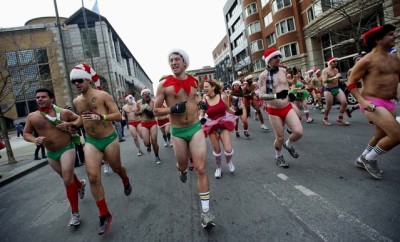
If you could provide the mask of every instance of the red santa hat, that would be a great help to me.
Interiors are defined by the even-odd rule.
[[[171,50],[170,51],[168,55],[168,60],[169,58],[172,54],[179,54],[183,59],[186,64],[186,67],[188,67],[190,63],[189,58],[189,57],[186,52],[180,49],[176,48]]]
[[[241,82],[238,80],[237,80],[233,82],[232,85],[233,87],[233,85],[237,85],[241,86]]]
[[[129,95],[126,95],[125,100],[130,103],[135,103],[135,99],[131,94],[127,94]]]
[[[279,55],[282,56],[283,56],[281,52],[275,48],[271,47],[272,48],[267,49],[264,54],[263,57],[263,58],[265,61],[265,62],[267,66],[269,62],[271,58],[272,58]]]
[[[388,33],[395,30],[397,28],[393,25],[389,24],[386,24],[382,26],[378,26],[371,29],[364,33],[362,37],[365,45],[371,48],[375,47],[376,44],[375,41],[380,39]]]
[[[321,71],[320,70],[320,69],[315,68],[313,71],[314,73],[315,74]]]
[[[144,87],[141,92],[141,96],[142,96],[146,93],[151,94],[150,88],[149,90],[147,87]]]
[[[313,69],[311,69],[305,72],[308,74],[314,74],[314,70]]]
[[[254,77],[250,74],[251,75],[247,75],[244,79],[244,81],[248,82],[246,81],[251,80],[254,79],[252,78]]]
[[[71,81],[77,79],[87,79],[93,81],[97,89],[102,90],[102,87],[101,87],[99,78],[96,72],[88,65],[84,63],[83,63],[75,66],[71,71],[70,75],[70,79]]]
[[[328,58],[327,61],[328,65],[333,61],[338,61],[338,58],[333,56],[333,57]]]

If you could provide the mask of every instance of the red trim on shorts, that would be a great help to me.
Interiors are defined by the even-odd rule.
[[[159,127],[163,127],[164,126],[170,122],[169,118],[165,118],[167,119],[157,120],[157,124]]]
[[[292,106],[290,102],[286,107],[280,109],[269,107],[266,108],[266,112],[267,111],[269,115],[277,116],[281,118],[283,120],[285,119],[288,113],[292,108]]]
[[[155,125],[157,125],[157,121],[155,120],[148,122],[141,122],[143,128],[147,128],[149,131],[151,127]]]

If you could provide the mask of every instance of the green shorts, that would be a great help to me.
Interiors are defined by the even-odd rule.
[[[75,149],[75,147],[73,143],[71,143],[58,150],[54,152],[50,151],[47,150],[47,154],[48,158],[49,158],[56,161],[60,161],[61,155],[66,151],[71,149]]]
[[[183,139],[189,142],[192,138],[195,133],[197,133],[197,131],[201,130],[201,124],[199,120],[198,122],[197,122],[190,126],[184,127],[171,127],[171,134],[176,137]]]
[[[97,139],[87,136],[85,141],[90,144],[91,144],[99,150],[99,151],[104,152],[104,151],[108,145],[114,141],[118,137],[116,131],[115,131],[106,137]]]

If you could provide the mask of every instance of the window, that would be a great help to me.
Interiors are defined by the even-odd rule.
[[[275,0],[274,2],[273,0],[272,7],[272,12],[275,13],[281,9],[283,8],[291,5],[291,1],[289,0]]]
[[[80,30],[83,47],[84,52],[84,56],[85,58],[96,57],[100,57],[99,48],[97,40],[96,32],[94,27],[88,27],[89,38],[90,40],[90,44],[89,44],[86,32],[87,33],[85,28],[81,28]]]
[[[35,91],[39,88],[45,87],[51,90],[53,89],[50,77],[51,79],[50,65],[49,67],[47,52],[45,48],[40,48],[38,49],[31,49],[8,52],[6,53],[7,63],[7,68],[10,74],[10,79],[12,83],[12,89],[15,100],[15,105],[18,117],[26,117],[31,112],[35,111],[37,108],[35,97]]]
[[[308,9],[307,12],[308,21],[309,23],[322,14],[322,11],[321,2],[317,2]]]
[[[248,35],[250,35],[257,32],[260,32],[261,30],[259,21],[257,21],[252,23],[251,23],[248,28]]]
[[[257,5],[256,3],[252,3],[248,5],[245,10],[246,17],[251,15],[255,13],[257,13]]]
[[[251,53],[253,53],[264,49],[263,42],[262,40],[257,40],[255,41],[250,44]]]
[[[297,41],[296,43],[292,43],[284,46],[279,49],[283,54],[285,58],[298,55],[299,54],[297,45],[298,47]]]
[[[341,4],[342,0],[321,0],[322,4],[322,11],[325,12],[327,11],[331,8],[336,5]]]
[[[259,1],[261,2],[261,8],[262,8],[270,1],[268,0],[263,0]]]
[[[289,18],[289,19],[284,20],[280,22],[276,25],[277,35],[279,36],[288,32],[296,30],[295,29],[294,22],[293,18]]]
[[[267,41],[267,47],[269,47],[277,42],[276,41],[275,33],[271,33],[273,34],[268,35],[266,39]]]
[[[272,18],[272,14],[271,12],[267,14],[264,18],[264,23],[265,27],[266,27],[273,22]]]
[[[254,60],[253,63],[253,67],[254,71],[261,70],[265,68],[265,66],[266,68],[265,61],[261,59],[256,59],[258,60]]]

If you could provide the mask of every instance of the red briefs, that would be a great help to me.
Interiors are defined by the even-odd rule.
[[[285,119],[288,113],[292,108],[292,106],[290,102],[286,107],[280,109],[269,107],[266,108],[266,112],[267,111],[269,115],[277,116],[281,118],[283,120]]]
[[[140,121],[129,121],[128,124],[129,125],[136,127],[142,122]]]
[[[148,122],[141,122],[143,128],[146,128],[150,130],[151,127],[155,125],[157,125],[157,121],[155,120]]]
[[[164,126],[170,122],[169,118],[165,118],[167,119],[157,120],[157,123],[159,127],[163,127]]]

